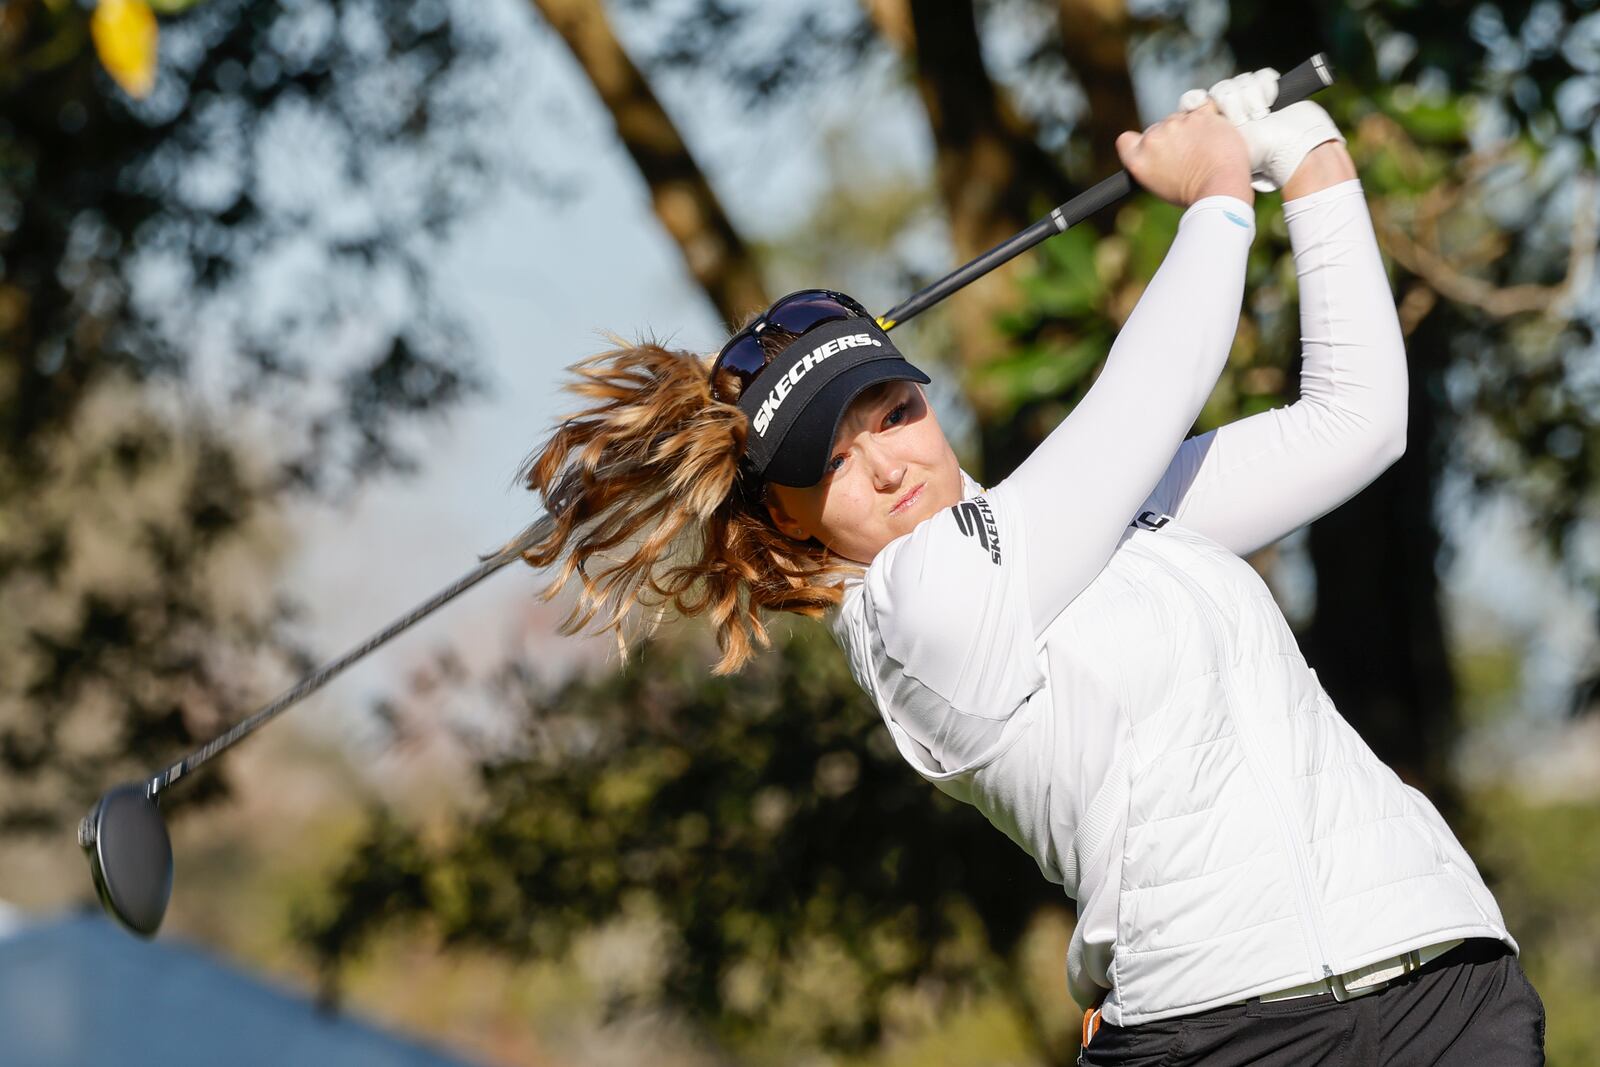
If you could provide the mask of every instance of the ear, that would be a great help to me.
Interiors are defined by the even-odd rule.
[[[794,540],[803,542],[809,540],[811,536],[792,515],[782,499],[783,487],[769,483],[765,495],[765,505],[775,527],[786,536]]]

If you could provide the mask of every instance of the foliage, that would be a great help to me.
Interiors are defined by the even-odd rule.
[[[1111,231],[1103,236],[1076,229],[1044,245],[1021,282],[1022,304],[1001,321],[1012,343],[1003,355],[972,372],[971,390],[990,391],[1002,418],[1021,422],[1036,443],[1065,416],[1089,388],[1116,335],[1169,248],[1182,212],[1167,204],[1142,198],[1119,207]],[[1299,334],[1293,314],[1293,265],[1285,259],[1283,226],[1270,202],[1257,202],[1258,241],[1252,246],[1247,266],[1247,313],[1241,320],[1227,369],[1201,417],[1200,428],[1207,429],[1280,403],[1289,380],[1291,343]]]
[[[1022,852],[998,834],[972,809],[945,799],[905,766],[826,635],[809,625],[740,677],[718,678],[706,672],[703,643],[654,643],[624,669],[546,687],[515,666],[498,681],[498,693],[514,714],[515,738],[485,746],[478,759],[483,803],[434,846],[381,812],[333,882],[331,900],[303,915],[299,936],[330,967],[361,949],[366,939],[393,921],[423,918],[446,944],[492,947],[518,955],[550,957],[587,929],[634,914],[659,924],[669,947],[658,995],[734,1036],[762,1029],[837,1047],[855,1047],[878,1036],[895,995],[909,987],[938,988],[948,999],[984,980],[993,953],[1003,960],[1015,949],[1034,910],[1063,899]]]
[[[1594,1026],[1592,1009],[1600,995],[1600,916],[1594,905],[1594,887],[1600,880],[1600,806],[1590,797],[1539,803],[1500,786],[1474,796],[1470,810],[1478,828],[1479,864],[1491,882],[1507,923],[1518,939],[1522,963],[1545,1004],[1547,1053],[1552,1067],[1575,1067],[1600,1061],[1600,1033]]]
[[[431,298],[426,260],[494,167],[475,130],[496,74],[490,30],[439,2],[207,0],[163,21],[160,69],[143,100],[124,95],[103,71],[90,39],[91,10],[80,4],[22,0],[0,10],[0,435],[7,443],[0,464],[0,752],[7,778],[0,827],[59,826],[113,777],[149,769],[152,755],[180,750],[225,707],[237,714],[239,671],[262,646],[285,648],[275,629],[287,606],[234,594],[275,552],[261,524],[288,492],[337,491],[357,477],[408,465],[396,431],[402,420],[446,407],[473,386],[461,329]]]

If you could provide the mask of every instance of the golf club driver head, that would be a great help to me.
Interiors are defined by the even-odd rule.
[[[148,796],[144,784],[130,783],[115,787],[104,794],[79,824],[79,843],[85,851],[100,900],[105,910],[124,926],[142,937],[152,937],[161,925],[170,898],[173,876],[173,854],[167,829],[156,802]]]

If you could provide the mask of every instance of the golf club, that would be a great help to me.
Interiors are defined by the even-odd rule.
[[[85,851],[100,901],[108,913],[134,933],[151,938],[159,928],[170,899],[174,871],[171,843],[159,806],[160,796],[173,784],[240,741],[406,629],[515,560],[548,535],[552,521],[547,515],[449,586],[355,648],[311,673],[264,707],[144,783],[123,783],[103,794],[79,825],[78,842]],[[1126,171],[1120,171],[1061,205],[1024,230],[938,280],[876,318],[882,329],[891,330],[1032,247],[1129,195],[1136,186]],[[1304,99],[1333,83],[1333,71],[1326,57],[1320,53],[1281,76],[1274,111]]]
[[[1119,171],[1055,208],[1047,215],[1020,232],[929,285],[877,318],[879,326],[887,331],[928,309],[962,288],[1040,243],[1131,194],[1137,186],[1125,169]],[[1330,60],[1322,53],[1318,53],[1279,77],[1277,97],[1269,110],[1277,111],[1296,103],[1333,84],[1334,74]]]

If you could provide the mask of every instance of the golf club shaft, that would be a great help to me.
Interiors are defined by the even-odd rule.
[[[543,539],[549,528],[548,520],[540,520],[514,541],[487,558],[478,566],[357,647],[318,668],[271,702],[205,745],[151,778],[146,787],[147,796],[154,799],[171,784],[229,748],[281,713],[337,676],[351,665],[439,608],[520,557],[523,549]]]
[[[933,283],[878,317],[878,325],[887,332],[1050,237],[1062,232],[1091,215],[1131,194],[1137,186],[1125,169],[1119,171],[1056,208],[1032,225]],[[1318,53],[1281,76],[1277,97],[1270,110],[1276,111],[1305,99],[1334,82],[1331,64],[1323,53]]]

